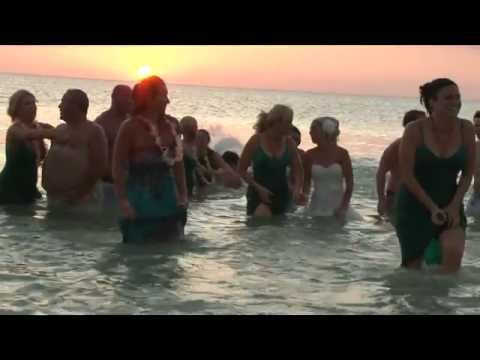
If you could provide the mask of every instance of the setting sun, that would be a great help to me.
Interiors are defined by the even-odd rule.
[[[149,76],[151,73],[151,68],[147,65],[142,65],[137,71],[137,75],[141,78]]]

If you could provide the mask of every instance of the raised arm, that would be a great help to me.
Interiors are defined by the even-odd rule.
[[[29,140],[48,139],[55,140],[58,135],[58,131],[54,127],[50,126],[39,126],[35,128],[28,128],[15,124],[9,128],[8,133],[8,138],[12,140],[14,139],[23,140]]]
[[[230,187],[236,189],[240,188],[242,185],[241,177],[232,169],[230,165],[226,163],[223,159],[218,153],[214,151],[212,157],[216,167],[220,170],[219,175],[224,186]]]

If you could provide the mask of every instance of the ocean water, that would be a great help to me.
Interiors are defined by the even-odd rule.
[[[414,272],[399,269],[400,257],[398,242],[390,224],[377,222],[371,215],[376,214],[375,170],[384,147],[401,134],[401,119],[405,111],[419,107],[418,99],[203,87],[169,85],[171,103],[167,112],[178,117],[193,115],[199,120],[200,126],[211,131],[214,143],[230,135],[244,143],[252,133],[252,127],[259,110],[268,110],[275,102],[292,105],[295,113],[294,123],[302,132],[302,149],[311,148],[308,130],[311,120],[322,115],[336,116],[341,122],[340,144],[349,150],[353,162],[355,182],[352,206],[364,219],[341,226],[331,221],[314,222],[298,212],[266,223],[251,223],[245,215],[246,198],[243,190],[214,193],[203,200],[191,203],[185,242],[136,246],[122,244],[114,214],[105,214],[101,217],[75,214],[52,215],[47,212],[45,199],[30,208],[0,207],[0,313],[7,314],[476,314],[480,312],[480,223],[470,218],[463,267],[458,275],[440,276],[429,270]],[[90,97],[89,119],[93,119],[109,107],[111,89],[117,82],[106,81],[0,74],[0,165],[4,163],[4,139],[10,120],[5,113],[8,97],[19,88],[30,89],[38,98],[38,120],[58,125],[58,102],[67,88],[83,88]],[[465,101],[460,115],[470,119],[480,103]]]

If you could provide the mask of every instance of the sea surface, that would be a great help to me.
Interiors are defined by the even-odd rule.
[[[390,223],[376,221],[375,171],[383,149],[402,133],[402,116],[408,109],[421,108],[417,98],[383,97],[170,85],[171,103],[167,112],[179,118],[190,114],[198,119],[200,127],[211,130],[213,144],[227,137],[233,137],[244,143],[249,139],[258,113],[278,103],[288,104],[295,110],[294,123],[303,133],[301,148],[308,149],[312,146],[308,133],[310,123],[315,117],[328,115],[337,117],[341,125],[340,145],[349,150],[353,162],[355,185],[351,206],[362,215],[362,220],[348,222],[343,226],[331,220],[315,221],[304,216],[300,209],[284,218],[260,223],[247,220],[245,190],[212,193],[205,199],[191,202],[185,242],[139,246],[122,244],[115,214],[49,214],[44,199],[29,208],[0,207],[0,314],[476,314],[480,312],[480,222],[469,219],[466,250],[462,269],[458,275],[440,276],[430,269],[414,272],[399,269],[400,255],[398,241]],[[90,100],[88,118],[93,119],[109,107],[111,90],[118,82],[93,80],[0,74],[0,166],[5,162],[4,139],[10,120],[6,114],[8,98],[16,89],[25,88],[34,93],[38,100],[38,121],[60,124],[58,106],[63,93],[70,88],[81,88],[88,93]],[[460,116],[470,119],[480,103],[465,101]]]

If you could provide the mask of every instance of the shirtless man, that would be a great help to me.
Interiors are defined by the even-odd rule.
[[[476,163],[474,175],[473,180],[473,191],[469,200],[467,204],[466,213],[467,216],[472,216],[476,218],[480,218],[480,154],[480,110],[476,111],[473,117],[473,121],[476,137],[477,139],[475,144],[476,154]]]
[[[193,194],[193,190],[195,185],[195,170],[198,162],[196,144],[196,137],[198,130],[198,125],[197,121],[194,117],[190,116],[184,116],[180,121],[180,129],[183,137],[183,141],[184,161],[186,182],[187,184],[188,195],[190,198]]]
[[[118,131],[123,122],[131,112],[133,108],[132,91],[130,87],[126,85],[118,85],[114,87],[111,96],[111,107],[96,118],[95,122],[103,128],[107,139],[109,155],[108,158],[108,170],[106,174],[102,180],[109,183],[113,183],[111,171],[112,157],[113,148]]]
[[[376,176],[377,192],[378,199],[377,210],[380,216],[386,215],[391,217],[393,209],[395,195],[399,188],[400,184],[399,161],[398,163],[399,149],[401,138],[398,138],[386,148],[382,155]],[[420,119],[426,117],[425,111],[411,110],[406,112],[403,119],[403,128],[409,123]],[[390,175],[387,185],[385,187],[386,179],[386,175],[389,171]]]
[[[474,184],[473,186],[475,198],[480,196],[480,111],[476,111],[475,115],[474,113],[473,121],[475,129],[475,133],[477,138],[476,145],[477,162],[476,169],[474,176]]]
[[[107,142],[103,129],[95,123],[86,119],[89,103],[88,96],[80,89],[71,89],[66,91],[59,106],[60,112],[60,118],[66,123],[59,125],[56,129],[63,139],[69,139],[65,142],[52,141],[51,146],[44,162],[42,172],[42,185],[47,192],[49,205],[65,205],[69,206],[86,205],[97,207],[101,206],[102,196],[100,181],[106,172],[108,155]]]
[[[116,207],[116,198],[113,187],[112,168],[112,159],[113,149],[120,125],[125,121],[133,109],[132,91],[130,87],[126,85],[118,85],[114,87],[111,96],[111,107],[96,118],[95,122],[103,128],[107,139],[108,147],[108,163],[105,175],[103,177],[103,195],[104,205],[107,207]]]

